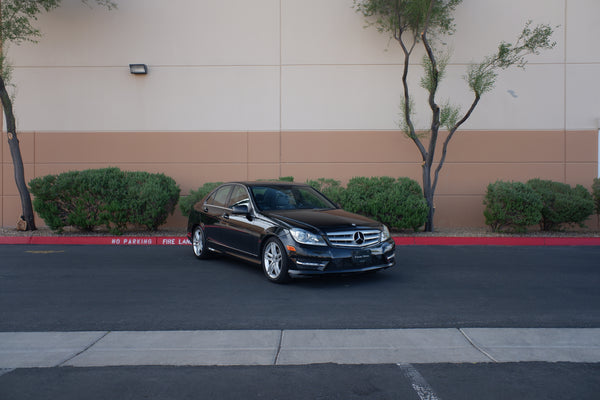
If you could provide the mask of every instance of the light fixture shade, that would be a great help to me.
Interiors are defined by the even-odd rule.
[[[130,72],[132,74],[139,74],[144,75],[148,73],[148,66],[145,64],[129,64]]]

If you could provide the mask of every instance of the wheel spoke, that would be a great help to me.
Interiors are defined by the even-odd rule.
[[[194,233],[193,240],[193,248],[196,255],[199,256],[202,254],[203,250],[203,238],[202,233],[199,228],[197,228]]]
[[[271,278],[277,278],[281,272],[282,255],[279,247],[274,243],[269,243],[265,252],[265,265],[267,273]]]

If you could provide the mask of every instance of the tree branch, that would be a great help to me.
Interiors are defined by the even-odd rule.
[[[435,55],[427,37],[427,31],[431,15],[433,4],[435,0],[431,0],[429,6],[427,17],[421,36],[428,57],[431,63],[431,85],[429,89],[429,95],[428,102],[432,111],[431,132],[431,137],[429,145],[429,153],[426,162],[431,166],[435,152],[440,123],[440,109],[435,100],[435,95],[436,95],[439,82],[439,73],[436,60]]]
[[[445,162],[446,157],[447,153],[447,149],[450,141],[458,129],[470,116],[476,107],[480,99],[480,95],[476,94],[474,100],[471,105],[469,109],[465,114],[462,119],[455,124],[450,131],[448,135],[444,141],[442,151],[442,155],[439,163],[436,168],[434,176],[433,189],[435,190],[438,182],[439,174]]]

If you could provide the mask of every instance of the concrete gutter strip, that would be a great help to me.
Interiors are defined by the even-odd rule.
[[[471,328],[449,329],[313,330],[170,331],[138,332],[0,332],[0,371],[18,368],[70,366],[85,367],[148,365],[191,366],[226,365],[303,365],[320,363],[361,364],[520,362],[532,361],[549,362],[600,362],[600,328],[563,329],[557,328]]]
[[[466,237],[398,236],[393,238],[396,244],[401,246],[414,245],[437,245],[460,246],[468,245],[491,246],[600,246],[600,237]],[[157,237],[100,236],[5,236],[0,238],[0,244],[21,245],[107,245],[122,246],[151,245],[172,246],[191,245],[190,241],[185,237],[175,237],[171,236]]]

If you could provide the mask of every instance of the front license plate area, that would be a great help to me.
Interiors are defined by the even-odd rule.
[[[371,259],[371,251],[369,250],[360,250],[356,251],[353,251],[352,256],[352,260],[354,264],[359,265],[364,265],[369,264],[369,263]]]

